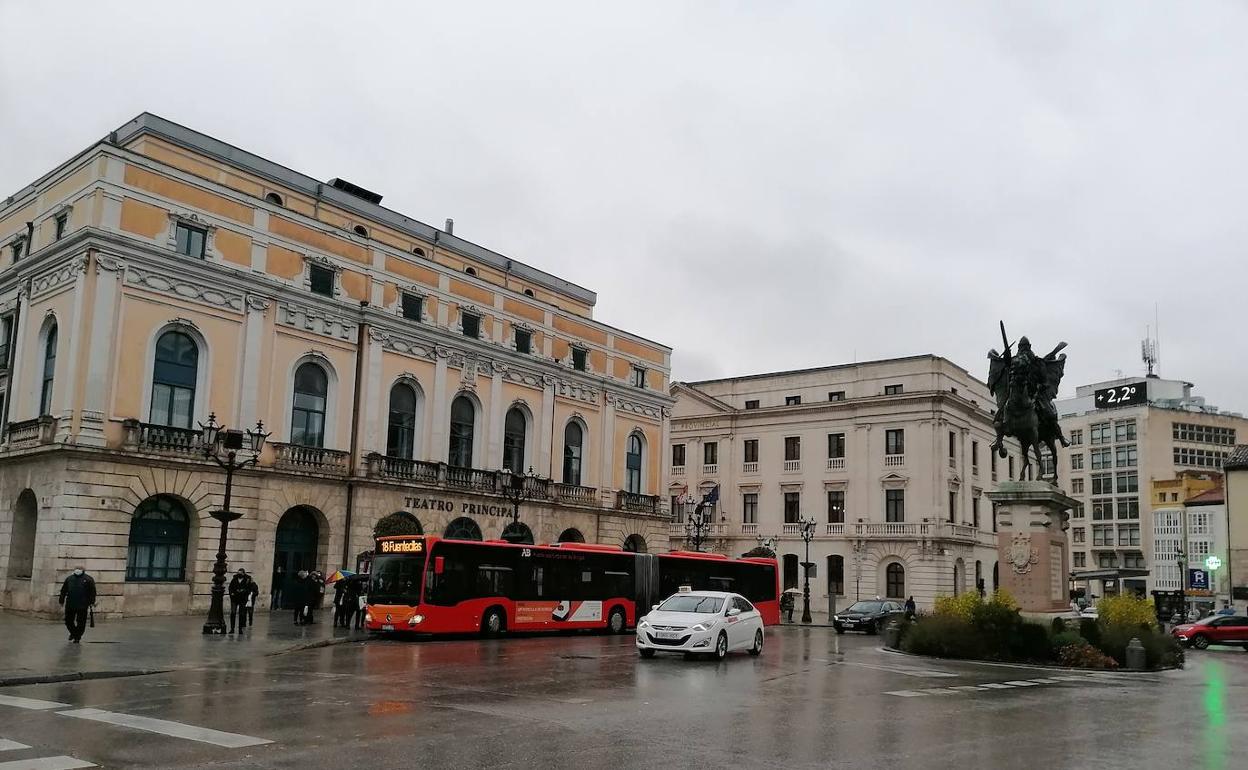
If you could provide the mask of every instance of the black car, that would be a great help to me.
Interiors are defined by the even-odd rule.
[[[886,622],[891,619],[904,617],[904,606],[899,602],[888,600],[872,600],[868,601],[857,601],[846,609],[835,614],[832,622],[837,634],[843,634],[846,630],[863,631],[869,634],[874,634],[881,630]]]

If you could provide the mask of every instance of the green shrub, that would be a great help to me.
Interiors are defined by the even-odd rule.
[[[1013,596],[1007,589],[999,588],[994,591],[989,600],[989,603],[1005,607],[1014,610],[1018,610],[1021,608]]]
[[[971,659],[985,657],[985,650],[982,638],[978,631],[966,620],[951,614],[935,614],[910,625],[907,629],[901,642],[901,649],[910,653],[937,657]]]
[[[1081,618],[1079,622],[1079,633],[1089,644],[1099,647],[1101,638],[1100,627],[1096,620],[1089,618]]]
[[[1050,631],[1051,635],[1056,636],[1067,631],[1067,622],[1061,617],[1055,617],[1052,619]]]
[[[1167,634],[1153,629],[1135,628],[1119,625],[1102,629],[1100,641],[1097,647],[1120,665],[1125,665],[1126,647],[1132,638],[1139,638],[1144,648],[1146,668],[1154,668],[1164,666],[1182,666],[1184,659],[1183,651],[1177,640]]]
[[[1010,660],[1018,660],[1032,662],[1045,662],[1051,660],[1051,652],[1049,635],[1047,630],[1044,626],[1033,623],[1021,623],[1009,640],[1008,651]]]
[[[1097,607],[1100,623],[1103,627],[1156,628],[1155,608],[1151,599],[1141,598],[1131,594],[1121,594],[1114,596],[1106,596],[1099,600]]]
[[[1118,668],[1118,663],[1113,658],[1109,657],[1091,645],[1081,640],[1079,643],[1065,645],[1059,649],[1057,657],[1060,664],[1064,666],[1079,668],[1106,669]]]
[[[956,596],[941,595],[936,597],[934,605],[935,614],[943,616],[956,617],[968,622],[971,621],[976,608],[982,605],[982,600],[977,591],[968,591]]]
[[[1051,641],[1051,648],[1054,658],[1060,657],[1059,653],[1063,648],[1073,645],[1085,645],[1088,643],[1076,631],[1070,630],[1064,630],[1052,635]]]
[[[1016,609],[1012,609],[1008,604],[992,602],[978,604],[972,613],[971,624],[980,635],[988,657],[997,660],[1009,660],[1012,655],[1011,648],[1017,639],[1024,622]],[[1045,635],[1047,655],[1047,632]],[[1043,627],[1037,627],[1043,633]]]

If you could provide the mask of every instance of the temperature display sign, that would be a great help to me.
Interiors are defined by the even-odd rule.
[[[1145,381],[1108,388],[1098,389],[1094,392],[1095,406],[1099,409],[1111,408],[1143,404],[1147,402],[1146,385]]]

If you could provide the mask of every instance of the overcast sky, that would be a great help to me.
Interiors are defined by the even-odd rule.
[[[567,3],[293,3],[0,2],[0,196],[7,196],[143,110],[152,111],[318,178],[342,177],[385,195],[384,204],[434,225],[455,217],[457,234],[599,292],[597,319],[674,347],[674,377],[687,380],[933,352],[985,376],[987,350],[999,346],[998,319],[1046,350],[1059,340],[1070,342],[1065,394],[1078,384],[1143,372],[1139,343],[1160,306],[1162,376],[1186,379],[1219,406],[1245,411],[1248,196],[1248,6],[1241,2],[1163,3],[1111,2],[725,3]]]

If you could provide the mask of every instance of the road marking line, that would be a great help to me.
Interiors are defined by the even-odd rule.
[[[940,695],[951,695],[958,694],[957,691],[947,688],[926,688],[920,692],[931,694]]]
[[[1014,687],[1014,685],[1001,683],[986,683],[981,686],[988,689],[1010,689]]]
[[[209,729],[172,721],[106,711],[90,708],[56,712],[61,715],[97,721],[199,742],[230,748],[238,748],[273,743],[266,739]]]
[[[1089,681],[1086,676],[1056,676],[1051,678],[1052,680],[1060,682],[1071,682],[1086,683]]]
[[[1061,680],[1054,678],[1037,678],[1029,681],[1044,684],[1051,684],[1060,683]]]
[[[31,747],[15,741],[0,738],[0,751],[15,750],[26,749]]]
[[[13,696],[4,695],[0,694],[0,705],[11,706],[31,710],[44,710],[69,707],[70,704]]]
[[[922,697],[926,693],[909,690],[901,690],[899,691],[894,691],[886,692],[886,694],[903,697]]]
[[[948,688],[953,690],[968,691],[980,691],[984,688],[978,685],[965,685],[961,686],[955,686]]]
[[[917,668],[911,667],[889,666],[877,665],[858,662],[850,662],[846,661],[838,665],[848,665],[862,667],[870,669],[919,677],[942,678],[958,678],[958,674],[935,670]]]
[[[95,764],[67,756],[48,757],[0,762],[0,770],[76,770],[80,768],[87,768],[96,767]]]
[[[1018,687],[1037,686],[1036,683],[1028,680],[1011,680],[1006,682],[1006,684]]]

